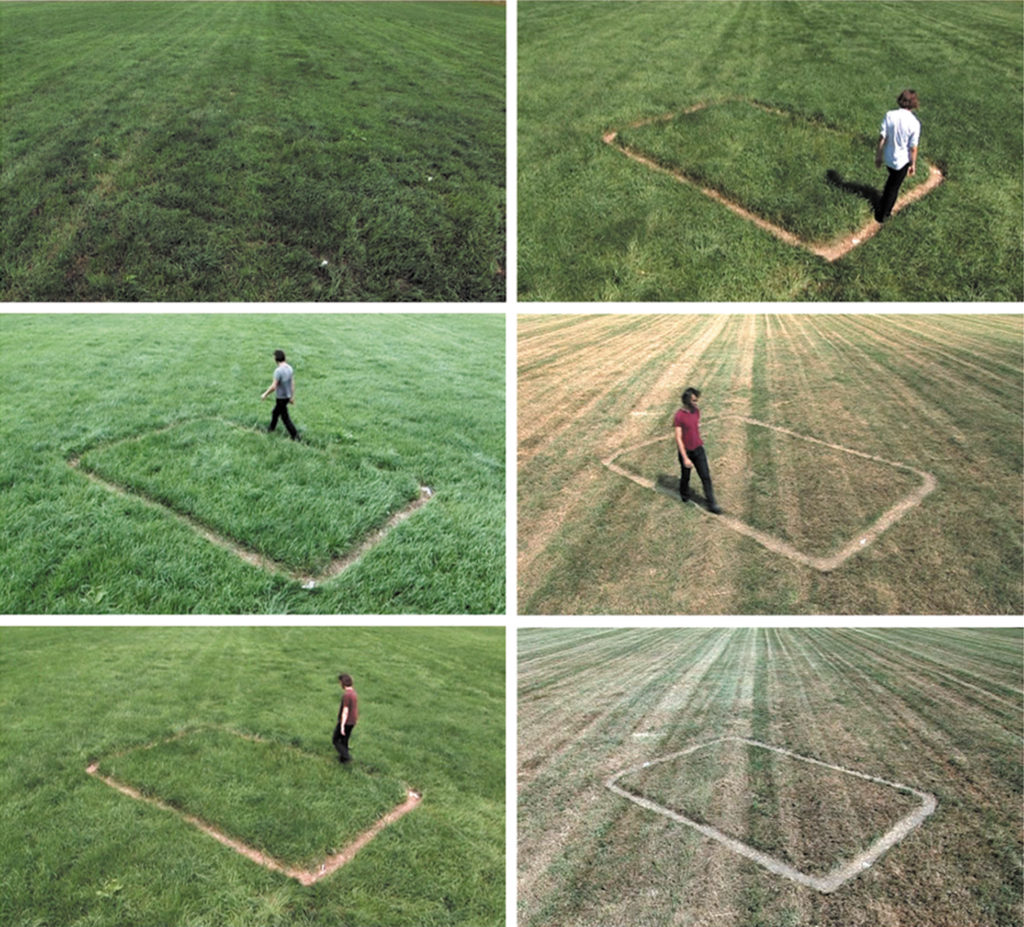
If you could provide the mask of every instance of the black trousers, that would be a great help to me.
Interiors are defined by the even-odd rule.
[[[715,505],[715,500],[705,448],[701,446],[687,452],[690,461],[700,477],[704,492],[705,499],[708,505]],[[677,450],[677,455],[681,469],[680,490],[681,498],[686,501],[689,495],[689,484],[691,469],[684,466],[682,455]]]
[[[881,197],[876,207],[875,217],[877,222],[884,222],[891,214],[898,197],[899,191],[909,169],[909,162],[898,170],[887,167],[888,177]]]
[[[277,398],[272,415],[269,431],[273,432],[276,428],[279,418],[284,424],[289,434],[293,440],[297,438],[297,431],[288,414],[289,399]]]
[[[340,727],[340,724],[336,724],[332,736],[332,742],[339,755],[340,762],[350,762],[351,756],[349,749],[349,739],[353,730],[355,725],[346,725],[343,732]]]

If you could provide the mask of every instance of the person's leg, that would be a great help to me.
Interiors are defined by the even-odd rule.
[[[338,753],[340,762],[344,762],[348,759],[347,741],[340,728],[340,724],[336,723],[332,735],[332,743]]]
[[[690,459],[701,480],[705,498],[708,507],[711,511],[716,513],[720,511],[715,498],[705,448],[701,446],[690,453]]]
[[[268,431],[272,432],[276,429],[277,423],[281,413],[281,400],[275,400],[275,405],[272,414],[272,416]]]
[[[677,451],[677,456],[680,466],[681,474],[679,491],[681,499],[685,502],[689,499],[689,481],[692,468],[684,467],[682,455]]]
[[[298,435],[297,431],[289,416],[288,409],[288,404],[287,400],[281,400],[281,412],[280,416],[292,440],[296,440]]]
[[[340,740],[341,746],[339,750],[340,758],[341,762],[348,762],[352,759],[349,749],[349,739],[354,728],[354,725],[346,725],[341,735]]]
[[[900,188],[909,168],[909,163],[897,171],[887,167],[888,175],[887,181],[876,209],[875,217],[877,221],[884,222],[891,214],[898,197]]]

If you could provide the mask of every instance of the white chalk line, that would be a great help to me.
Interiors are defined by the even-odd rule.
[[[795,438],[910,472],[921,479],[921,485],[899,500],[870,525],[830,556],[815,556],[800,550],[791,544],[775,536],[762,531],[735,517],[724,514],[713,515],[698,505],[698,510],[725,526],[752,539],[766,548],[822,572],[830,572],[875,541],[888,528],[937,488],[937,482],[934,476],[903,463],[887,460],[881,457],[797,433],[789,429],[741,415],[722,415],[719,419],[737,419],[748,424],[768,428]],[[619,456],[658,442],[672,440],[670,436],[659,436],[619,450],[602,460],[602,464],[612,471],[647,489],[657,492],[664,492],[653,481],[620,466],[614,462]]]
[[[406,799],[373,824],[339,852],[327,857],[318,865],[306,870],[291,866],[262,852],[227,834],[211,824],[151,796],[143,795],[139,790],[99,771],[99,760],[86,767],[87,773],[110,787],[127,796],[173,814],[237,853],[266,868],[283,874],[308,887],[348,863],[368,843],[386,827],[416,807],[422,799],[421,793],[408,788]],[[148,749],[168,743],[203,729],[222,730],[244,739],[265,743],[263,738],[214,725],[187,729],[169,737],[141,746],[122,751],[113,756],[122,756],[133,751]],[[296,752],[309,756],[313,755],[300,750]]]
[[[692,746],[680,751],[624,769],[605,781],[606,788],[642,807],[690,827],[776,874],[823,893],[830,893],[871,866],[890,848],[905,837],[935,811],[938,803],[935,796],[906,785],[831,764],[752,739],[736,736],[728,736]],[[852,859],[821,877],[809,875],[709,825],[701,823],[620,787],[616,781],[626,775],[672,760],[725,741],[739,742],[769,750],[796,760],[846,774],[912,795],[920,800],[920,806],[897,822],[889,831]]]
[[[92,471],[81,468],[81,455],[76,455],[67,460],[68,465],[94,483],[110,491],[139,501],[148,506],[171,516],[197,533],[205,540],[235,555],[249,564],[270,572],[285,576],[302,584],[304,588],[311,589],[340,575],[360,560],[371,549],[383,541],[387,534],[421,508],[433,497],[434,493],[430,487],[420,486],[418,496],[392,515],[379,527],[373,530],[355,547],[343,555],[330,561],[325,568],[317,573],[293,570],[282,563],[248,548],[231,538],[220,534],[193,517],[181,512],[141,491],[108,480]],[[219,418],[180,420],[144,434],[121,439],[102,446],[111,447],[118,444],[140,440],[197,421],[214,421],[257,434],[263,434],[258,430]]]
[[[697,189],[704,195],[726,207],[736,214],[790,245],[804,249],[831,263],[837,260],[878,233],[883,225],[872,218],[859,230],[824,244],[808,242],[793,233],[750,211],[713,188],[703,186],[701,182],[679,169],[666,167],[636,150],[617,142],[618,130],[610,130],[602,135],[603,142],[629,158],[657,172],[665,174],[680,182]],[[754,101],[729,98],[722,100],[701,102],[678,113],[670,113],[630,123],[628,128],[638,128],[658,122],[670,121],[677,115],[684,115],[726,102],[744,102],[768,112],[791,116],[795,114],[772,108]],[[894,214],[929,193],[944,180],[941,170],[923,158],[919,159],[929,172],[927,180],[899,198],[892,210]]]

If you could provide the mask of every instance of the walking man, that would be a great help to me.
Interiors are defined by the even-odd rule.
[[[292,440],[298,440],[298,433],[288,414],[288,405],[294,403],[294,370],[286,361],[286,356],[283,350],[274,350],[274,357],[278,365],[275,370],[273,382],[261,396],[261,400],[265,400],[271,391],[275,392],[276,401],[268,431],[272,432],[276,429],[278,418],[282,420]]]
[[[921,124],[911,111],[919,106],[916,90],[904,89],[897,98],[898,108],[887,112],[882,122],[875,157],[875,164],[879,169],[884,162],[888,170],[888,178],[875,212],[875,220],[882,223],[890,216],[897,199],[899,191],[905,177],[915,175]]]
[[[697,401],[701,395],[699,390],[691,387],[686,389],[682,395],[682,407],[674,415],[674,429],[678,459],[681,467],[680,496],[684,502],[689,500],[689,483],[691,471],[695,468],[701,480],[707,507],[712,513],[719,514],[722,510],[716,502],[705,451],[699,431],[700,412]]]
[[[349,749],[349,739],[358,719],[358,697],[353,685],[352,677],[348,673],[343,673],[338,676],[338,680],[343,690],[343,694],[338,713],[338,720],[332,735],[332,742],[339,755],[339,761],[344,764],[351,760]]]

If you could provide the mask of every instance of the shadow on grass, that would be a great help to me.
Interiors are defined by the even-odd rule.
[[[655,490],[660,493],[669,496],[677,501],[681,501],[679,493],[680,489],[680,477],[660,473],[655,479]],[[691,481],[688,499],[703,508],[708,508],[706,500],[700,492],[694,489]]]
[[[873,209],[877,206],[881,198],[881,192],[873,186],[856,182],[844,180],[839,172],[833,169],[828,169],[825,174],[825,180],[827,184],[862,197],[870,203]]]

